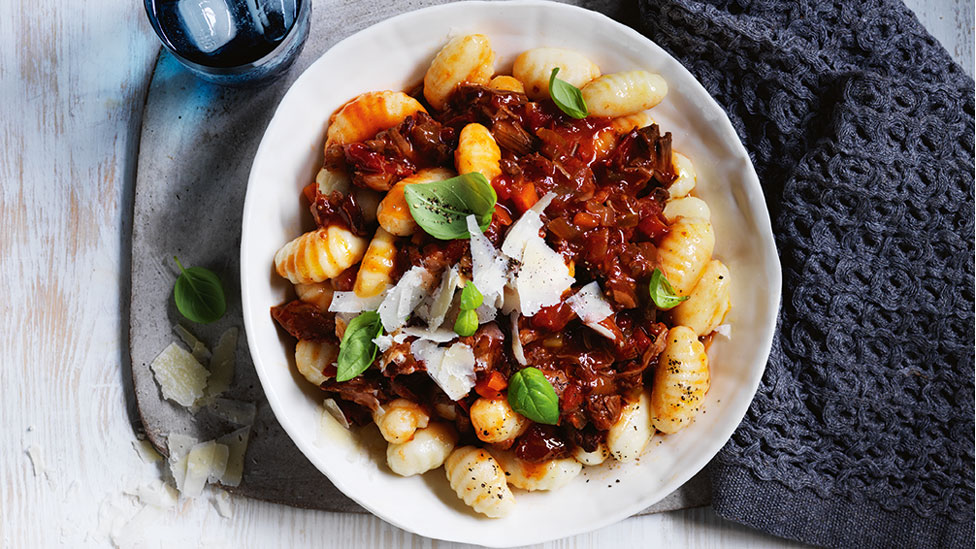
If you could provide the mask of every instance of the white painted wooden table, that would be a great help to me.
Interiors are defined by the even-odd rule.
[[[131,514],[124,489],[159,477],[156,466],[144,464],[133,450],[135,411],[126,365],[126,309],[129,227],[141,108],[158,46],[139,0],[0,0],[0,547],[103,547],[110,543],[98,521],[116,505]],[[411,535],[370,516],[309,511],[236,498],[233,519],[222,518],[206,498],[179,507],[159,521],[132,532],[135,547],[447,547],[451,545]],[[551,543],[546,547],[731,547],[783,546],[784,542],[719,519],[707,508],[630,519],[599,531]],[[909,0],[920,19],[970,75],[973,71],[973,3],[968,0]]]

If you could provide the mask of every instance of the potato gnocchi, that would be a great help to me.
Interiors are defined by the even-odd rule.
[[[512,513],[520,492],[559,490],[590,469],[637,462],[654,448],[653,440],[691,426],[707,401],[711,370],[706,350],[732,311],[732,272],[718,256],[710,206],[698,191],[711,185],[705,168],[701,181],[690,157],[674,148],[671,135],[655,122],[654,108],[668,97],[667,81],[642,67],[607,74],[583,52],[551,47],[532,48],[516,56],[511,72],[496,72],[495,53],[487,35],[471,34],[452,37],[432,59],[420,87],[411,91],[365,91],[342,106],[330,117],[323,164],[303,190],[315,224],[274,254],[275,271],[294,285],[296,299],[272,309],[273,318],[296,339],[295,367],[352,426],[375,424],[386,445],[386,467],[397,476],[423,475],[442,466],[455,495],[482,517],[499,518]],[[554,68],[561,83],[549,84]]]

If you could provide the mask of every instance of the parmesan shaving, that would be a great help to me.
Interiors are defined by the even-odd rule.
[[[456,289],[459,287],[461,279],[459,271],[456,265],[444,272],[441,283],[430,304],[429,310],[426,316],[428,327],[432,329],[437,329],[443,324],[444,318],[448,312],[452,304]]]
[[[616,340],[615,334],[608,328],[599,323],[589,323],[586,325],[601,335],[611,340]]]
[[[594,281],[582,287],[576,294],[567,299],[567,303],[586,325],[598,333],[612,340],[616,339],[614,333],[606,327],[599,323],[614,313],[613,309],[606,300],[597,282]]]
[[[452,400],[458,400],[467,395],[475,383],[475,375],[474,371],[475,361],[473,350],[467,344],[457,343],[448,348],[439,347],[436,343],[430,341],[417,339],[411,345],[411,351],[416,358],[424,363],[429,376]]]
[[[513,355],[521,365],[527,365],[527,360],[524,354],[524,350],[521,343],[519,335],[518,318],[518,313],[514,312],[510,315],[511,321],[511,335]]]
[[[508,259],[496,249],[489,239],[481,232],[474,215],[469,215],[466,219],[468,231],[471,235],[470,242],[470,247],[472,259],[472,279],[476,286],[485,298],[486,302],[501,294],[508,278]]]
[[[164,510],[173,508],[178,502],[178,493],[174,487],[158,479],[136,487],[132,493],[142,504],[152,506]]]
[[[208,481],[214,481],[218,479],[224,474],[228,460],[228,447],[213,440],[199,443],[190,450],[186,462],[186,472],[181,492],[184,496],[192,498],[197,497],[202,493],[203,488]]]
[[[218,438],[216,441],[228,448],[228,454],[226,462],[226,466],[219,480],[220,484],[227,486],[234,487],[239,485],[242,478],[244,467],[244,463],[248,441],[250,427],[244,427]]]
[[[421,266],[414,266],[404,274],[394,287],[390,290],[377,309],[386,332],[392,332],[403,326],[412,312],[423,299],[427,291],[425,287],[425,276],[429,272]]]
[[[727,339],[731,339],[732,335],[732,328],[731,324],[724,324],[717,326],[714,330],[715,333],[724,337]]]
[[[209,396],[216,396],[225,392],[232,383],[235,371],[235,358],[239,332],[238,327],[231,327],[222,333],[214,349],[212,358],[210,362],[210,375],[205,393]]]
[[[187,457],[190,451],[198,442],[195,438],[177,433],[170,433],[167,438],[167,443],[169,451],[169,464],[171,473],[178,490],[182,492],[186,475],[187,463]]]
[[[190,350],[195,359],[202,364],[208,363],[211,358],[211,353],[204,343],[197,338],[182,325],[177,324],[173,326],[173,330]]]
[[[539,233],[543,226],[542,220],[538,214],[530,209],[525,212],[510,228],[502,245],[501,250],[505,255],[518,262],[522,262],[525,249],[529,241],[540,238]]]
[[[217,489],[213,492],[213,496],[212,498],[213,504],[220,516],[228,519],[233,517],[233,503],[230,495],[226,491]]]
[[[411,336],[437,343],[446,343],[458,338],[458,334],[452,330],[443,328],[439,329],[426,329],[414,327],[405,327],[399,331],[404,337]]]
[[[220,418],[238,425],[253,425],[256,414],[256,407],[254,403],[220,398],[216,398],[210,407],[211,411]]]
[[[597,323],[601,321],[612,314],[613,310],[604,297],[601,289],[596,281],[594,281],[582,287],[576,294],[567,299],[567,303],[570,307],[581,319],[585,323]]]
[[[150,365],[164,397],[186,407],[192,406],[196,400],[203,396],[209,373],[192,355],[175,343],[171,343],[154,359]]]
[[[377,345],[378,351],[381,353],[387,350],[392,347],[393,341],[393,336],[387,334],[383,334],[373,338],[372,342]]]
[[[547,246],[544,239],[536,235],[525,246],[522,266],[517,276],[515,287],[520,297],[521,313],[525,316],[531,316],[537,313],[540,309],[560,303],[563,294],[576,281],[569,273],[568,268],[562,256]]]
[[[334,399],[328,398],[323,401],[323,408],[340,424],[345,428],[349,429],[351,424],[343,412]]]
[[[519,308],[524,316],[532,316],[542,308],[559,303],[563,294],[575,280],[570,274],[563,257],[550,248],[540,234],[543,224],[541,214],[555,196],[552,192],[547,194],[522,215],[510,228],[500,251],[521,265],[515,275],[514,288],[518,295]],[[509,305],[509,299],[506,294],[504,309],[514,310],[514,305]]]
[[[137,453],[142,461],[146,464],[158,463],[162,458],[152,445],[148,440],[133,440],[132,443],[133,448]]]
[[[332,312],[351,313],[359,313],[365,311],[373,311],[377,309],[384,299],[386,292],[382,292],[378,295],[366,298],[359,297],[352,291],[335,291],[328,310]]]

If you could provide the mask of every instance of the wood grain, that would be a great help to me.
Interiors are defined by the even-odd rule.
[[[157,46],[140,2],[129,0],[3,0],[0,4],[0,297],[0,543],[0,547],[105,547],[108,538],[98,533],[100,508],[107,511],[127,487],[159,477],[155,466],[142,463],[132,449],[134,410],[125,367],[127,269],[135,151],[145,90]],[[237,499],[234,519],[221,518],[207,499],[200,499],[167,513],[140,533],[146,546],[227,547],[456,547],[405,533],[371,516],[305,511],[263,502]],[[592,533],[544,545],[551,548],[620,546],[779,547],[784,542],[726,522],[704,509],[633,518]],[[912,1],[908,4],[969,74],[973,73],[973,3],[965,0]],[[32,444],[43,463],[38,476],[26,451]]]

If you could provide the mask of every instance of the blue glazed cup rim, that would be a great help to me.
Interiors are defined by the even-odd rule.
[[[312,0],[299,0],[299,11],[293,24],[283,40],[268,53],[256,60],[245,64],[228,67],[216,67],[195,62],[188,59],[175,50],[158,26],[152,7],[155,0],[144,0],[144,4],[150,24],[163,47],[182,64],[196,72],[218,76],[232,76],[245,74],[255,68],[266,64],[277,55],[291,47],[295,41],[299,39],[295,31],[303,25],[302,17],[307,17]],[[308,39],[306,33],[300,40]]]

